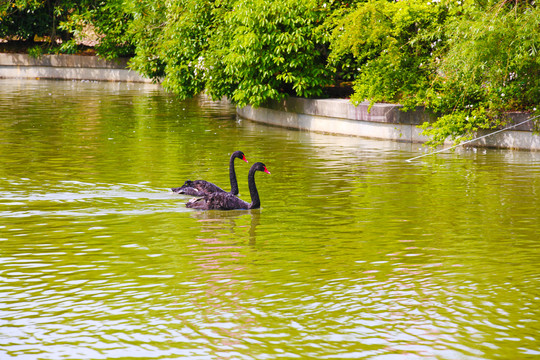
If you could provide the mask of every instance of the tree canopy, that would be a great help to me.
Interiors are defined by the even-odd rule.
[[[345,83],[352,86],[351,100],[356,103],[364,101],[402,103],[406,109],[422,105],[438,116],[437,121],[423,126],[435,146],[449,136],[458,141],[471,137],[478,129],[492,128],[504,124],[507,111],[537,111],[540,97],[540,12],[535,1],[495,0],[222,0],[9,0],[0,3],[0,38],[31,40],[37,36],[49,39],[49,50],[70,53],[77,51],[77,41],[91,30],[97,37],[96,52],[103,57],[129,56],[132,68],[148,77],[162,80],[164,87],[186,99],[204,91],[216,98],[227,97],[240,106],[248,105],[259,106],[270,100],[278,100],[290,95],[310,98],[326,96],[327,90]]]

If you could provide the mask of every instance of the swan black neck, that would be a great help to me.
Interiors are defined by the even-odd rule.
[[[256,168],[255,163],[250,169],[248,175],[248,185],[250,193],[251,201],[251,203],[249,207],[251,209],[256,209],[260,208],[260,200],[257,188],[255,182],[255,174],[259,169]]]
[[[233,153],[230,159],[229,168],[229,173],[231,188],[231,193],[234,195],[238,195],[239,191],[238,186],[237,179],[235,171],[234,161],[236,157],[236,153]]]

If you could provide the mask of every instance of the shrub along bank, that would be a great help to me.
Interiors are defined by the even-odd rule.
[[[259,106],[270,100],[280,100],[290,95],[311,98],[328,96],[328,90],[346,83],[352,85],[351,100],[357,103],[363,101],[401,103],[407,108],[423,106],[440,117],[434,122],[423,126],[435,146],[449,136],[458,141],[470,138],[476,131],[504,125],[506,111],[538,112],[540,95],[540,11],[534,1],[484,0],[404,0],[400,1],[308,0],[115,0],[102,1],[88,0],[18,0],[0,4],[0,38],[31,39],[39,36],[50,40],[47,51],[75,52],[81,39],[94,34],[96,52],[102,57],[131,56],[130,66],[147,77],[163,79],[163,86],[185,99],[204,91],[216,98],[226,96],[240,106],[248,105]]]

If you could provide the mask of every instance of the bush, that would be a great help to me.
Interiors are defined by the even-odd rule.
[[[432,138],[431,145],[441,144],[447,136],[459,142],[473,137],[478,129],[489,129],[504,125],[506,120],[505,113],[509,111],[531,111],[538,106],[540,95],[540,58],[537,53],[540,48],[540,12],[538,8],[525,2],[509,2],[503,1],[486,8],[478,6],[467,6],[462,16],[454,18],[446,24],[445,28],[448,38],[447,44],[438,53],[440,61],[432,60],[431,64],[435,74],[431,85],[424,98],[419,98],[427,107],[441,116],[435,123],[423,125],[424,133]]]
[[[420,105],[439,116],[436,122],[423,124],[424,133],[431,138],[430,145],[438,145],[449,137],[457,142],[473,137],[477,130],[498,127],[505,123],[505,111],[530,111],[538,107],[540,96],[540,79],[538,50],[540,46],[540,13],[534,2],[502,1],[457,1],[437,0],[425,1],[415,0],[391,2],[379,0],[359,3],[351,9],[342,9],[327,21],[326,27],[333,27],[330,60],[336,67],[340,66],[349,77],[354,77],[354,93],[351,98],[357,103],[366,100],[372,102],[397,102],[405,105],[404,110]]]
[[[6,2],[0,2],[0,38],[11,37],[17,38],[20,40],[33,40],[35,36],[49,36],[54,32],[53,23],[51,20],[52,10],[43,3],[31,1],[20,1],[14,2],[8,1]]]
[[[134,49],[128,29],[131,22],[131,14],[125,12],[123,0],[110,0],[96,3],[92,1],[86,4],[81,4],[80,8],[76,11],[72,10],[69,17],[60,23],[59,28],[75,36],[69,41],[65,41],[60,48],[60,52],[67,53],[73,53],[77,51],[77,42],[90,34],[94,36],[96,42],[94,46],[97,54],[102,57],[107,59],[111,59],[133,55]]]
[[[209,74],[233,79],[229,93],[217,94],[230,96],[232,100],[240,106],[249,104],[258,106],[271,99],[280,99],[288,95],[294,95],[304,97],[321,97],[323,87],[332,83],[332,72],[326,67],[327,47],[325,38],[319,35],[319,27],[330,11],[329,6],[320,5],[318,1],[282,0],[271,1],[257,0],[238,0],[225,15],[224,21],[218,31],[220,43],[214,42],[210,54],[214,68],[221,62],[223,68]],[[228,87],[217,86],[217,91]]]
[[[183,99],[192,97],[205,90],[208,77],[208,72],[205,59],[209,44],[210,32],[216,21],[214,17],[215,2],[206,0],[174,0],[168,3],[166,22],[162,36],[162,44],[159,54],[165,64],[164,72],[165,76],[163,84],[166,88],[173,91]]]
[[[326,67],[326,48],[324,39],[317,34],[318,28],[329,9],[318,5],[317,1],[279,0],[270,2],[262,0],[212,1],[182,0],[172,0],[156,9],[152,1],[138,2],[133,8],[135,12],[132,28],[137,44],[136,55],[131,64],[135,69],[151,76],[164,76],[163,85],[183,98],[188,98],[206,89],[214,98],[228,97],[240,106],[249,104],[257,106],[271,99],[280,99],[289,94],[308,97],[320,96],[324,85],[332,82],[331,72]]]
[[[135,54],[130,63],[131,67],[145,76],[156,80],[165,75],[165,65],[163,60],[159,53],[162,46],[163,30],[165,24],[166,8],[162,1],[141,0],[139,1],[126,1],[126,10],[132,17],[128,31],[132,38],[132,41],[135,47]]]
[[[133,51],[127,31],[130,20],[130,14],[124,12],[123,0],[112,0],[97,2],[93,0],[84,0],[80,1],[70,0],[43,1],[27,0],[19,0],[0,3],[0,38],[12,38],[33,41],[36,36],[49,42],[48,49],[42,49],[51,52],[74,53],[79,50],[77,40],[85,35],[85,31],[90,29],[97,33],[99,40],[95,47],[98,54],[103,57],[108,58],[130,55]],[[59,45],[56,40],[61,40]]]
[[[334,66],[345,65],[345,76],[354,77],[354,92],[352,100],[357,103],[367,100],[371,102],[401,102],[407,105],[414,105],[418,94],[427,87],[431,70],[428,66],[434,49],[440,45],[442,35],[440,29],[448,13],[448,8],[435,2],[431,3],[417,0],[393,2],[377,0],[358,4],[351,10],[344,9],[336,16],[327,21],[327,26],[333,28],[330,47],[331,51],[330,60]]]

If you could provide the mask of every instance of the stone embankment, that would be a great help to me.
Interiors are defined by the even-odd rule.
[[[38,58],[34,58],[25,54],[11,53],[0,53],[0,78],[51,79],[82,80],[109,81],[136,82],[151,83],[151,80],[143,77],[126,67],[127,63],[127,59],[122,59],[118,61],[107,61],[94,56],[66,55],[44,55]]]
[[[271,102],[263,107],[255,108],[248,106],[236,109],[239,116],[253,121],[277,126],[317,132],[347,135],[414,143],[422,143],[427,141],[418,125],[430,120],[430,115],[420,108],[413,111],[404,112],[400,110],[401,106],[393,104],[374,104],[370,110],[367,102],[355,106],[347,99],[324,99],[316,100],[296,98],[290,98],[282,102]],[[540,150],[540,136],[533,133],[533,125],[531,120],[523,125],[480,139],[468,144],[469,146],[503,148],[530,150]],[[512,114],[508,126],[527,120],[530,115],[523,113]],[[478,136],[488,135],[489,131],[480,131]]]

